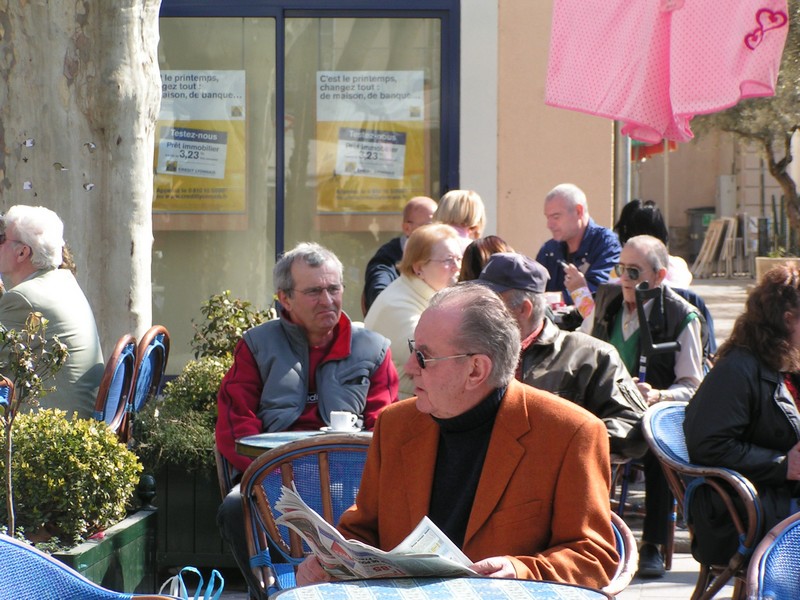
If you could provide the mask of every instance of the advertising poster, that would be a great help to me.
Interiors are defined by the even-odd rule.
[[[156,132],[154,212],[187,213],[243,213],[246,207],[245,186],[245,71],[203,71],[167,70],[161,72],[162,88],[162,103]]]
[[[411,196],[427,194],[426,169],[424,71],[318,71],[316,85],[317,128],[316,146],[318,186],[317,206],[320,213],[399,212]]]

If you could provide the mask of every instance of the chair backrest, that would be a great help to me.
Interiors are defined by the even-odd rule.
[[[747,575],[747,583],[748,599],[757,600],[797,600],[800,596],[800,513],[795,513],[779,523],[768,532],[756,548],[751,558]]]
[[[275,524],[276,514],[273,508],[281,493],[282,486],[291,487],[293,482],[303,500],[331,524],[335,524],[345,510],[354,504],[360,484],[370,438],[358,435],[333,433],[290,442],[268,451],[255,460],[244,473],[240,487],[244,503],[245,524],[253,569],[266,585],[274,573],[269,550],[270,545],[291,565],[295,566],[301,562],[308,549],[297,534]],[[294,577],[288,577],[277,588],[285,587]]]
[[[701,567],[693,598],[712,598],[733,576],[744,580],[747,561],[760,537],[762,526],[762,514],[760,500],[755,488],[750,481],[732,469],[703,466],[691,463],[689,457],[683,430],[686,402],[660,402],[649,407],[642,419],[644,435],[650,448],[661,464],[670,488],[688,525],[692,541],[693,554],[697,560],[699,553],[708,551],[701,549],[701,543],[709,543],[694,534],[691,497],[704,485],[721,499],[738,535],[738,546],[731,557],[716,562],[703,564],[701,559]]]
[[[113,431],[118,432],[123,425],[127,404],[132,392],[132,384],[135,378],[136,360],[136,338],[129,333],[120,338],[106,364],[99,388],[95,408],[94,417],[98,420],[104,421]]]
[[[21,598],[68,598],[86,600],[126,600],[132,598],[131,594],[118,592],[106,589],[90,581],[66,565],[26,543],[0,533],[0,600],[17,600]],[[171,596],[155,595],[141,596],[133,595],[139,600],[172,600]]]
[[[139,342],[136,354],[136,377],[133,387],[132,399],[129,410],[135,413],[140,411],[148,401],[159,394],[162,386],[169,356],[170,344],[170,338],[168,330],[163,325],[154,325],[145,333]]]
[[[618,567],[610,583],[601,590],[608,594],[615,596],[627,588],[635,574],[638,566],[638,552],[636,540],[632,532],[623,519],[617,514],[612,512],[611,517],[612,528],[614,532],[617,551],[620,557]]]
[[[234,485],[233,480],[233,475],[232,466],[226,458],[221,454],[215,442],[214,447],[214,453],[219,487],[222,499],[224,500]]]

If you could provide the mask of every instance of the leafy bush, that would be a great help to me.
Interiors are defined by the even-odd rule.
[[[154,473],[167,465],[180,467],[190,472],[214,469],[214,451],[217,395],[221,381],[233,362],[233,351],[245,331],[275,317],[274,311],[256,309],[248,302],[231,297],[231,292],[227,290],[212,296],[200,307],[204,318],[200,324],[192,321],[195,332],[191,345],[197,360],[189,361],[177,377],[165,385],[161,398],[147,404],[134,421],[133,438],[136,444],[135,449],[148,473]]]
[[[219,358],[208,356],[188,363],[178,377],[164,385],[163,398],[148,403],[135,419],[133,436],[136,443],[136,451],[143,463],[147,472],[155,472],[165,465],[181,466],[189,471],[205,470],[214,466],[214,431],[216,419],[216,397],[222,378],[232,363],[232,357]]]
[[[231,290],[225,290],[221,294],[213,296],[200,308],[205,320],[199,324],[192,321],[195,331],[191,344],[195,357],[232,355],[236,344],[241,338],[244,332],[274,317],[270,310],[255,309],[250,302],[231,297]]]
[[[83,419],[67,419],[64,411],[49,409],[25,414],[18,414],[13,425],[12,474],[16,500],[17,528],[23,528],[29,539],[44,539],[56,535],[64,545],[70,546],[124,518],[142,469],[137,457],[118,441],[117,437],[103,422]],[[4,502],[0,510],[7,518]]]

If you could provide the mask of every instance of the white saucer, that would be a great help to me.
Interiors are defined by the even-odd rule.
[[[347,429],[334,429],[327,427],[321,427],[319,430],[328,433],[347,433],[358,432],[362,431],[361,428],[356,427]]]

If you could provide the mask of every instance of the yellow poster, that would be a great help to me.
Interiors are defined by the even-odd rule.
[[[400,212],[410,197],[427,194],[423,71],[322,71],[317,73],[317,124],[316,133],[317,211],[324,214],[337,213]]]
[[[245,183],[245,71],[162,71],[162,105],[156,132],[154,213],[244,213],[246,208]]]

